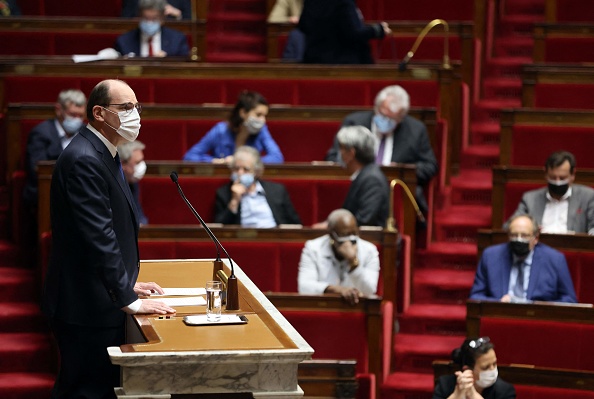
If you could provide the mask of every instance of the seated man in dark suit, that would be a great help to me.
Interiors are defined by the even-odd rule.
[[[28,135],[25,166],[26,176],[26,182],[23,193],[23,199],[28,208],[36,208],[37,202],[37,162],[42,161],[57,160],[63,150],[70,142],[74,136],[83,126],[86,110],[86,98],[83,91],[71,89],[60,92],[55,106],[56,117],[45,121],[35,126]]]
[[[529,214],[534,218],[540,227],[541,232],[562,234],[569,233],[587,233],[594,236],[594,189],[580,184],[574,184],[576,163],[574,155],[566,151],[558,151],[550,155],[545,163],[545,178],[548,184],[544,187],[526,192],[523,196],[514,215]]]
[[[364,126],[374,133],[376,140],[375,146],[376,164],[387,165],[398,163],[415,164],[418,182],[417,191],[415,197],[423,213],[427,211],[427,202],[423,193],[423,188],[437,172],[438,168],[437,161],[433,151],[425,125],[416,119],[407,115],[410,105],[409,95],[402,87],[395,85],[383,88],[376,96],[374,110],[354,112],[346,116],[341,126]],[[338,143],[336,139],[326,155],[325,160],[335,162],[342,162]]]
[[[116,40],[114,47],[116,51],[123,55],[131,55],[143,57],[188,56],[189,52],[189,48],[186,36],[182,32],[162,26],[165,19],[165,12],[166,0],[139,0],[139,15],[140,19],[139,28],[133,30],[120,35]]]
[[[137,209],[139,225],[144,225],[148,224],[148,219],[144,213],[140,200],[140,192],[139,181],[143,178],[147,168],[146,164],[144,161],[144,153],[145,145],[141,142],[136,140],[132,142],[127,142],[118,146],[117,150],[120,157],[123,172],[132,194]]]
[[[572,280],[565,257],[562,253],[544,244],[538,242],[539,231],[537,222],[530,215],[518,215],[511,219],[508,230],[509,242],[491,246],[485,249],[482,255],[478,266],[474,283],[470,295],[470,299],[493,300],[509,302],[550,301],[575,303],[577,301]]]
[[[264,169],[258,150],[249,146],[241,146],[236,149],[230,167],[232,171],[231,181],[217,190],[215,208],[215,222],[226,224],[239,224],[244,227],[271,228],[283,224],[301,224],[300,218],[295,210],[285,187],[281,184],[261,180]]]

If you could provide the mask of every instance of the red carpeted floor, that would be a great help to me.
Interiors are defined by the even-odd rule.
[[[499,113],[502,108],[521,106],[520,97],[521,82],[519,76],[521,64],[531,62],[533,40],[530,35],[533,23],[544,19],[544,0],[508,0],[494,39],[494,53],[487,61],[481,78],[483,97],[472,105],[470,143],[464,143],[459,175],[451,178],[451,190],[443,208],[435,212],[434,240],[424,249],[416,250],[412,305],[398,318],[400,331],[395,337],[393,371],[384,382],[380,394],[382,399],[430,399],[433,388],[433,380],[431,362],[437,359],[449,359],[452,349],[461,344],[465,335],[465,302],[472,284],[477,261],[476,234],[478,228],[489,228],[491,223],[491,165],[498,164],[499,150]]]

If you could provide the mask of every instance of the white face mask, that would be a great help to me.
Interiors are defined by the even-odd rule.
[[[62,126],[64,130],[68,135],[72,135],[78,132],[83,125],[83,121],[82,118],[74,117],[72,117],[68,115],[66,115],[62,123]]]
[[[140,128],[141,127],[140,120],[140,116],[137,109],[133,108],[131,112],[129,111],[123,111],[116,113],[104,107],[104,109],[114,114],[118,115],[120,122],[120,127],[117,129],[105,122],[105,124],[115,130],[121,136],[128,141],[131,142],[135,141],[139,134]]]
[[[256,134],[261,130],[265,123],[265,121],[264,120],[253,117],[250,116],[244,123],[244,124],[247,128],[250,134]]]
[[[475,384],[479,387],[484,389],[489,387],[493,385],[496,381],[498,377],[498,370],[496,366],[493,370],[487,370],[480,372],[479,376],[479,380],[475,381]]]
[[[145,162],[143,161],[142,161],[135,165],[133,175],[134,179],[138,181],[142,179],[144,177],[147,167]]]

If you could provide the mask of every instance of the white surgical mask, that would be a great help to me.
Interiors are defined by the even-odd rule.
[[[161,24],[157,21],[141,20],[139,24],[139,26],[142,32],[146,35],[150,37],[154,36],[160,29]]]
[[[137,109],[133,107],[132,111],[122,111],[117,113],[108,109],[103,107],[106,110],[114,114],[118,115],[120,122],[120,127],[117,129],[105,122],[105,124],[115,130],[121,136],[128,141],[131,142],[135,141],[139,134],[140,128],[141,127],[140,120],[140,116]]]
[[[66,115],[63,121],[62,122],[62,126],[64,130],[68,135],[72,135],[78,132],[82,126],[83,122],[82,118],[74,117],[73,117]]]
[[[376,114],[373,118],[373,121],[377,129],[380,133],[384,133],[384,134],[392,132],[396,127],[398,123],[394,120],[390,118],[380,114]]]
[[[475,384],[479,387],[484,389],[489,387],[493,385],[496,381],[498,377],[498,370],[496,366],[493,370],[489,370],[481,371],[479,375],[479,380],[475,381]]]
[[[247,188],[248,188],[254,183],[255,179],[255,178],[254,174],[250,173],[245,173],[238,177],[238,174],[234,172],[231,177],[232,182],[236,182],[239,178],[239,182]]]
[[[259,119],[251,116],[243,123],[246,127],[250,134],[257,134],[262,128],[265,124],[265,122],[263,119]]]
[[[133,175],[134,179],[139,180],[140,180],[144,177],[147,167],[145,162],[143,161],[142,161],[135,165]]]

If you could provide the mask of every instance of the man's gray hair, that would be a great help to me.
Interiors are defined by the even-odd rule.
[[[121,162],[127,162],[131,157],[133,152],[137,150],[144,150],[145,146],[142,142],[138,141],[134,141],[118,145],[117,149]]]
[[[147,10],[147,9],[151,10],[153,9],[157,10],[162,14],[164,14],[166,5],[167,4],[166,0],[139,0],[138,5],[139,16],[143,10]]]
[[[60,92],[58,96],[57,102],[64,108],[65,108],[71,103],[77,106],[86,106],[86,97],[82,91],[75,89],[68,89]]]
[[[243,154],[248,154],[253,158],[254,162],[254,174],[260,176],[264,170],[264,165],[261,159],[259,151],[253,147],[245,145],[237,148],[234,154],[233,160],[229,165],[232,170],[235,166],[235,161],[238,155]]]
[[[355,219],[355,217],[349,210],[342,208],[334,210],[330,213],[327,219],[327,223],[329,231],[333,231],[340,220],[351,219]]]
[[[377,111],[381,105],[384,100],[389,97],[393,98],[390,105],[396,108],[400,108],[404,109],[407,114],[410,108],[410,98],[408,94],[405,89],[398,85],[392,85],[386,87],[379,92],[376,96],[375,101],[375,110]]]
[[[509,233],[512,222],[519,218],[524,217],[528,218],[531,221],[533,228],[532,230],[533,236],[538,237],[540,232],[540,229],[538,224],[536,220],[532,215],[528,214],[519,214],[510,218],[508,222],[505,227],[506,232]]]
[[[375,150],[374,148],[376,139],[369,129],[363,126],[346,126],[341,128],[337,134],[337,139],[340,146],[348,150],[354,147],[355,151],[355,157],[361,164],[366,165],[375,162]]]

